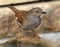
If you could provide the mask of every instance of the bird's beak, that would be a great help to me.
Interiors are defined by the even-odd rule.
[[[42,12],[42,14],[46,14],[46,12]]]

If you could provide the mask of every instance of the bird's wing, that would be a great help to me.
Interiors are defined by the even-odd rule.
[[[26,17],[25,18],[25,13],[28,11],[23,10],[19,10],[12,6],[9,6],[11,7],[7,7],[9,8],[14,12],[16,17],[18,17],[18,21],[22,24]]]

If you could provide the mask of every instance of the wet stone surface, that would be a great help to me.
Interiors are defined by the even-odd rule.
[[[25,43],[23,44],[18,44],[17,47],[49,47],[43,44],[35,44],[29,43]]]
[[[0,47],[16,47],[14,43],[8,43],[0,45]]]

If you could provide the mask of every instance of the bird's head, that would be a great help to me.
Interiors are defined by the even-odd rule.
[[[36,17],[41,16],[41,15],[43,11],[41,8],[37,7],[32,9],[29,11],[30,14],[35,17],[36,15]]]

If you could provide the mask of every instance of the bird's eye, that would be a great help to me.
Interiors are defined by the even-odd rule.
[[[38,13],[38,11],[34,11],[37,13]]]
[[[46,14],[46,12],[42,12],[42,14]]]

